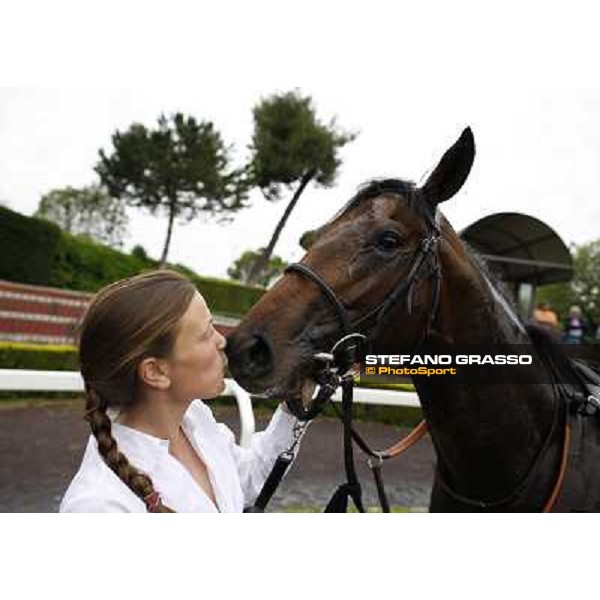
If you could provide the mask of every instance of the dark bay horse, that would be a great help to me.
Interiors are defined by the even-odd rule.
[[[423,186],[400,180],[375,181],[362,189],[336,216],[317,231],[313,243],[297,269],[291,270],[257,303],[229,338],[227,350],[232,375],[248,390],[277,398],[300,399],[308,406],[314,389],[314,353],[326,351],[343,335],[346,326],[369,337],[373,354],[404,354],[418,348],[420,354],[440,354],[462,345],[506,347],[534,342],[536,350],[567,361],[542,333],[525,329],[476,256],[465,246],[437,206],[455,195],[466,181],[474,161],[475,147],[472,132],[468,128],[444,155]],[[429,507],[434,511],[537,511],[546,508],[550,496],[556,497],[554,511],[587,511],[600,509],[600,430],[597,416],[568,416],[573,412],[557,386],[550,383],[547,366],[533,367],[519,383],[480,382],[448,377],[413,377],[437,457],[436,474]]]

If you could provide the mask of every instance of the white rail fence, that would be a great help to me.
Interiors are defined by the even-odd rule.
[[[74,372],[0,369],[0,391],[41,391],[64,392],[83,392],[84,386],[80,373]],[[354,401],[358,403],[376,405],[420,407],[417,394],[410,392],[375,389],[355,388],[354,395]],[[240,416],[241,428],[240,445],[247,446],[251,436],[255,429],[255,422],[251,397],[241,386],[231,379],[225,379],[226,387],[222,395],[233,395],[236,399]],[[337,402],[341,402],[341,392],[338,390],[332,399]]]

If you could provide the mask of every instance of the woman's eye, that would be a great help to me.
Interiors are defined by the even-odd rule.
[[[376,244],[378,248],[384,251],[389,252],[395,250],[401,246],[402,240],[401,236],[397,232],[393,231],[386,231],[378,236]]]
[[[211,338],[213,335],[215,331],[214,325],[211,321],[211,323],[209,326],[205,331],[200,337],[200,341],[205,341]]]

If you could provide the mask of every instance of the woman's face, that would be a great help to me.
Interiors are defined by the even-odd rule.
[[[211,314],[204,300],[197,292],[178,325],[178,331],[171,356],[168,360],[172,391],[174,396],[185,400],[213,398],[221,394],[224,388],[224,374],[227,361],[224,351],[226,340],[213,326]]]

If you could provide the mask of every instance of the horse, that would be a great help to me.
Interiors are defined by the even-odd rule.
[[[574,398],[586,395],[563,382],[574,369],[560,349],[538,329],[523,326],[512,306],[479,257],[460,238],[438,207],[457,194],[467,179],[475,159],[475,140],[469,127],[444,154],[423,185],[400,179],[375,180],[364,186],[333,218],[314,232],[312,244],[299,264],[295,265],[258,301],[228,338],[226,351],[232,376],[250,392],[310,405],[315,387],[315,355],[327,350],[349,330],[366,335],[373,355],[410,353],[439,354],[467,346],[503,348],[530,345],[539,360],[516,381],[495,382],[462,377],[412,377],[436,455],[435,476],[430,498],[430,511],[447,512],[497,511],[595,511],[600,509],[600,430],[595,411],[578,410]]]

